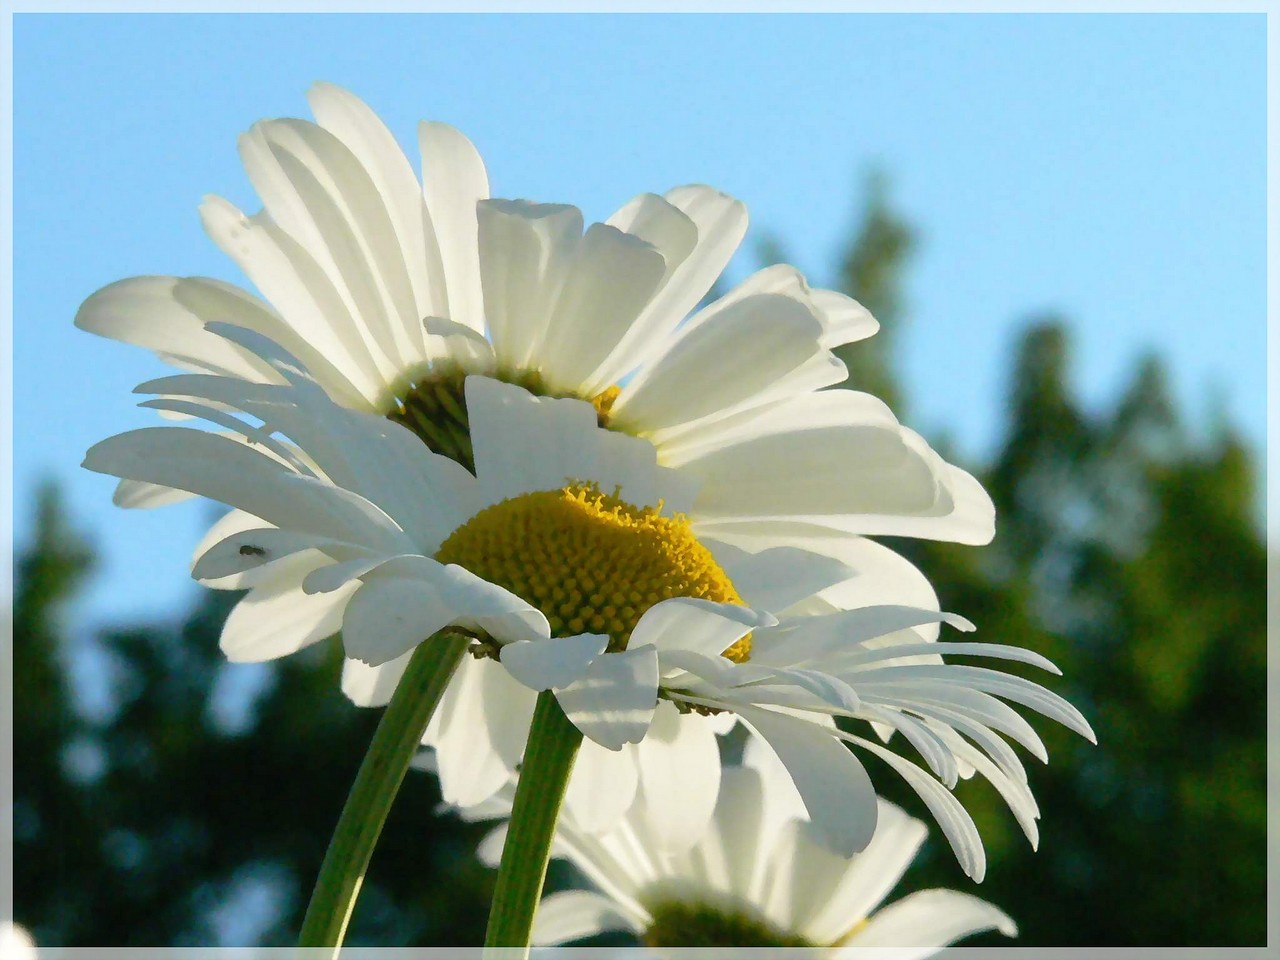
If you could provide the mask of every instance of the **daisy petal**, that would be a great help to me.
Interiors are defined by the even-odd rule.
[[[605,224],[592,224],[578,244],[576,255],[561,288],[543,337],[543,349],[541,371],[551,390],[579,390],[616,347],[654,293],[667,270],[662,255],[645,241]]]
[[[620,750],[607,749],[590,739],[583,739],[566,794],[565,807],[577,828],[589,834],[599,834],[617,826],[635,800],[639,779],[637,745],[627,744]]]
[[[687,850],[703,835],[715,809],[720,787],[721,769],[720,753],[714,732],[696,716],[683,717],[672,703],[663,701],[659,705],[648,734],[636,748],[645,801],[644,808],[650,830],[664,852],[672,853]]]
[[[555,297],[570,267],[583,230],[582,213],[573,206],[530,203],[526,201],[486,200],[478,205],[480,268],[483,281],[484,309],[498,362],[519,369],[529,365],[551,319]]]
[[[939,485],[931,462],[904,442],[901,430],[862,425],[849,425],[834,427],[804,427],[790,431],[756,436],[705,454],[683,465],[683,469],[703,483],[694,507],[703,518],[847,515],[907,515],[938,512],[939,498],[946,495]]]
[[[623,913],[605,896],[589,891],[571,890],[552,894],[541,900],[534,922],[531,942],[535,945],[547,945],[567,943],[615,930],[639,933],[641,929],[634,920]]]
[[[845,864],[835,882],[824,893],[805,928],[816,942],[833,943],[839,941],[855,920],[868,917],[900,880],[925,841],[928,831],[923,822],[908,815],[899,807],[882,799],[878,803],[877,829],[870,845],[857,857]]]
[[[884,760],[911,786],[926,804],[946,836],[963,871],[976,882],[982,882],[986,866],[985,851],[973,820],[953,794],[913,763],[872,741],[846,736],[850,740]]]
[[[588,665],[581,678],[565,688],[556,691],[556,696],[567,717],[588,737],[608,749],[619,750],[626,743],[636,743],[644,738],[650,726],[657,703],[658,657],[654,647],[647,645],[598,657]]]
[[[128,509],[149,509],[181,502],[191,498],[195,495],[186,491],[140,481],[123,479],[118,482],[111,501],[116,506]]]
[[[284,656],[337,633],[342,625],[344,611],[354,591],[354,586],[325,595],[308,595],[302,591],[301,581],[306,572],[314,568],[314,563],[304,556],[294,556],[278,562],[232,610],[223,626],[219,644],[224,654],[231,662],[260,662]]]
[[[1017,927],[1011,918],[995,906],[969,894],[951,890],[936,889],[917,892],[877,912],[850,943],[850,948],[912,946],[926,948],[917,952],[895,950],[894,956],[907,960],[928,956],[940,948],[972,934],[994,929],[1009,937],[1017,936]]]
[[[747,209],[740,201],[706,186],[695,185],[676,188],[666,194],[665,200],[687,217],[697,227],[697,242],[693,248],[666,277],[665,281],[618,344],[607,363],[596,372],[593,382],[617,383],[630,371],[647,360],[655,346],[661,344],[712,287],[741,242],[747,227]],[[673,252],[671,248],[658,245],[666,253]]]
[[[773,618],[738,604],[719,603],[695,598],[681,597],[663,601],[651,607],[642,615],[632,633],[632,642],[637,646],[651,643],[658,646],[663,656],[676,651],[689,651],[715,657],[756,627],[773,622]]]
[[[867,847],[873,837],[876,825],[876,800],[870,778],[856,757],[821,727],[810,722],[760,708],[735,705],[734,710],[773,750],[784,765],[801,796],[810,817],[832,850],[843,856],[849,856]]]
[[[341,690],[356,706],[381,707],[388,703],[413,654],[411,650],[394,659],[376,666],[371,666],[358,660],[348,658],[344,660],[341,681]]]
[[[308,101],[319,123],[338,136],[369,173],[394,224],[397,239],[414,292],[418,316],[444,316],[448,314],[447,284],[434,230],[430,229],[422,191],[412,167],[387,127],[365,103],[349,92],[332,84],[316,83],[308,93]]]
[[[707,538],[700,538],[710,548],[740,595],[749,598],[753,607],[778,612],[825,589],[846,581],[856,572],[841,560],[803,549],[788,547],[769,548],[753,554]]]
[[[581,634],[568,637],[557,637],[532,641],[518,641],[504,645],[499,654],[501,662],[515,679],[531,689],[539,691],[565,687],[582,677],[589,664],[604,652],[609,642],[608,635]]]
[[[481,271],[477,251],[477,203],[489,195],[487,172],[476,148],[464,135],[449,125],[436,122],[425,122],[419,125],[419,143],[422,160],[424,197],[440,247],[439,252],[447,282],[450,319],[482,332],[485,328],[484,297],[481,290]]]
[[[163,276],[132,277],[109,285],[97,291],[82,304],[75,317],[75,325],[86,331],[147,348],[191,369],[259,380],[268,375],[265,365],[251,354],[207,332],[203,327],[209,319],[225,319],[255,326],[255,313],[270,316],[269,308],[247,295],[228,299],[222,306],[223,314],[198,313],[179,301],[179,290],[206,285],[212,293],[223,290],[212,281]]]
[[[208,549],[197,561],[191,572],[193,578],[199,580],[218,579],[243,573],[249,570],[312,548],[322,548],[333,543],[326,540],[269,527],[241,531],[231,535]]]
[[[612,413],[622,428],[654,432],[732,410],[759,398],[769,386],[825,351],[819,344],[823,327],[804,305],[790,298],[772,294],[762,294],[739,301],[704,323],[693,320],[673,339],[666,353],[645,367],[619,397]],[[831,384],[843,379],[843,366],[837,362],[832,368]],[[695,382],[697,390],[688,389]]]
[[[377,577],[366,582],[348,604],[343,621],[343,642],[348,655],[374,666],[393,660],[453,622],[457,615],[457,609],[442,597],[434,585],[423,581],[388,577]]]

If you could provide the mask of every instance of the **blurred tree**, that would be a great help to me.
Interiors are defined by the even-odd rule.
[[[52,490],[41,495],[36,539],[19,561],[15,616],[15,912],[43,944],[80,945],[202,944],[250,939],[279,944],[291,943],[333,827],[377,720],[377,712],[354,709],[338,691],[339,653],[331,641],[274,664],[255,667],[227,664],[218,650],[218,630],[235,595],[208,591],[189,621],[178,628],[148,627],[110,631],[99,639],[119,678],[111,711],[95,721],[78,716],[70,696],[59,613],[73,597],[90,564],[82,541],[68,529]],[[430,777],[410,776],[384,833],[353,922],[349,943],[478,943],[482,936],[491,880],[472,854],[483,830],[431,815],[440,798]],[[240,687],[256,669],[266,674],[256,701],[219,709],[219,691]]]
[[[976,621],[980,639],[1025,645],[1055,659],[1066,675],[1048,684],[1081,706],[1098,731],[1097,748],[1042,722],[1052,764],[1028,766],[1044,817],[1040,851],[1032,853],[993,790],[978,780],[957,788],[986,839],[990,869],[979,894],[1007,909],[1021,925],[1020,945],[1246,945],[1265,939],[1265,553],[1254,511],[1256,470],[1247,449],[1224,428],[1208,443],[1193,444],[1173,411],[1158,361],[1145,360],[1114,410],[1083,412],[1070,387],[1069,336],[1061,318],[1032,320],[1013,354],[1005,439],[983,479],[997,505],[1000,530],[989,548],[893,541],[927,572],[945,606]],[[378,717],[350,706],[337,690],[338,651],[331,641],[271,665],[226,665],[217,649],[218,630],[233,595],[207,592],[186,624],[109,630],[95,644],[114,681],[110,711],[79,711],[68,680],[71,648],[60,617],[91,568],[91,554],[47,489],[39,498],[37,536],[18,562],[14,612],[15,910],[45,944],[290,943],[334,822]],[[353,921],[351,943],[479,944],[492,880],[473,857],[480,830],[431,814],[439,796],[430,777],[411,775],[390,818]],[[889,205],[886,180],[874,173],[837,284],[877,314],[882,333],[841,351],[851,371],[848,386],[878,394],[903,413],[892,355],[913,231]],[[902,886],[970,888],[935,830],[928,849]],[[885,769],[872,771],[887,796],[928,819],[919,801]]]

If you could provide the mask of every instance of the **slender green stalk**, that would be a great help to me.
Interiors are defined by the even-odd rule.
[[[566,717],[551,691],[544,691],[538,698],[515,794],[508,832],[504,846],[486,933],[486,947],[524,947],[522,955],[527,958],[534,916],[541,897],[557,820],[582,737],[581,733]]]
[[[320,870],[298,940],[299,947],[333,947],[332,957],[337,955],[375,845],[393,801],[432,714],[468,646],[468,637],[442,631],[418,645],[381,719],[347,799]]]

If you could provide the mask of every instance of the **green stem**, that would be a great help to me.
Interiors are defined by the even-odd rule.
[[[337,955],[375,845],[393,801],[432,714],[466,650],[470,638],[442,631],[418,645],[383,715],[351,789],[322,864],[297,942],[300,947],[333,947],[332,957]]]
[[[582,736],[581,732],[567,719],[551,691],[544,691],[538,698],[517,786],[491,907],[485,944],[487,948],[504,947],[524,947],[522,955],[527,958],[534,916],[540,900],[556,824]],[[498,951],[504,958],[516,954]]]

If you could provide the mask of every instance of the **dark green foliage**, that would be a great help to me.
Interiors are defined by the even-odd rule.
[[[1257,945],[1265,938],[1265,549],[1257,519],[1256,467],[1248,450],[1228,432],[1193,444],[1167,398],[1160,364],[1146,360],[1115,409],[1085,413],[1072,394],[1068,327],[1058,318],[1030,322],[1012,361],[1005,443],[981,477],[998,505],[998,534],[989,548],[895,541],[932,579],[945,606],[977,622],[979,640],[1027,645],[1060,664],[1064,678],[1035,676],[1082,707],[1099,734],[1097,748],[1047,722],[1036,723],[1050,751],[1048,768],[1027,757],[1032,787],[1043,811],[1041,849],[1033,854],[995,793],[979,780],[958,787],[987,841],[988,879],[977,889],[961,874],[937,833],[894,896],[931,885],[968,889],[1005,908],[1021,926],[1019,945]],[[89,572],[91,554],[45,491],[36,540],[18,560],[14,615],[15,913],[44,943],[73,945],[203,943],[236,930],[219,917],[238,888],[257,882],[268,894],[264,943],[289,943],[344,798],[378,715],[349,705],[337,690],[337,648],[326,643],[267,667],[268,683],[240,729],[226,729],[211,708],[216,687],[244,668],[223,663],[216,636],[232,596],[208,593],[187,624],[115,630],[93,640],[113,679],[114,707],[104,714],[80,712],[69,687],[68,663],[89,655],[65,635],[59,615]],[[352,943],[480,944],[492,878],[473,858],[482,829],[432,815],[439,796],[430,777],[412,774],[392,814],[355,916]],[[912,231],[889,209],[883,182],[875,179],[838,283],[880,317],[881,335],[845,350],[853,387],[880,394],[903,415],[891,355]],[[927,820],[922,805],[888,770],[871,764],[882,792]],[[1008,943],[994,934],[975,943]]]
[[[227,731],[210,708],[215,686],[225,672],[246,669],[225,663],[217,647],[218,631],[234,596],[210,592],[182,629],[146,628],[114,631],[99,639],[121,678],[115,708],[101,723],[79,718],[67,689],[56,615],[83,576],[87,557],[48,495],[42,499],[38,542],[21,560],[15,619],[15,789],[16,795],[15,912],[43,944],[100,945],[198,944],[216,942],[226,927],[214,914],[237,890],[258,885],[268,892],[266,943],[291,943],[338,813],[377,722],[377,711],[355,709],[337,690],[338,649],[331,641],[272,665],[270,686],[253,707],[247,731]],[[472,854],[484,830],[432,815],[440,797],[431,777],[410,775],[382,837],[349,938],[349,943],[477,943],[482,934],[491,879]],[[81,779],[62,760],[72,743],[101,757],[102,772]]]
[[[1265,773],[1266,550],[1258,519],[1257,469],[1248,450],[1224,428],[1211,440],[1193,445],[1167,397],[1163,368],[1154,356],[1143,361],[1115,409],[1090,415],[1081,410],[1070,386],[1069,329],[1060,317],[1031,319],[1012,358],[1005,442],[990,469],[977,473],[997,504],[997,537],[988,548],[901,541],[892,544],[917,562],[934,583],[944,608],[962,612],[979,626],[976,639],[1027,646],[1054,659],[1066,675],[1046,682],[1083,709],[1099,735],[1097,748],[1045,721],[1036,724],[1050,752],[1048,768],[1028,757],[1031,783],[1042,812],[1040,852],[1033,853],[993,789],[979,779],[957,788],[986,840],[990,869],[979,894],[1006,909],[1020,923],[1019,945],[1259,945],[1265,943],[1266,823]],[[906,878],[911,887],[967,885],[936,835],[928,853]],[[872,202],[847,263],[875,262],[872,222],[892,217]],[[876,781],[885,793],[922,817],[926,811],[911,793],[885,775]],[[846,293],[870,291],[845,270]],[[888,356],[883,382],[893,382]],[[990,934],[978,942],[1009,942]],[[848,385],[862,389],[852,369]]]

